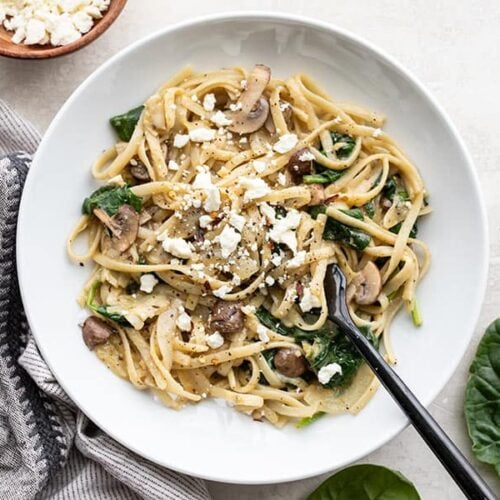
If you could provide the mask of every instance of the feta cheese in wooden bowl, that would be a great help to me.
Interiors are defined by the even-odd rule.
[[[35,59],[51,58],[70,53],[90,43],[104,32],[116,19],[125,5],[126,0],[1,0],[0,5],[0,55],[16,58]]]

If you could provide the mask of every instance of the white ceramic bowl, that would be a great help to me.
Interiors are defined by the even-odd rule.
[[[112,58],[83,83],[66,102],[44,136],[28,177],[21,206],[18,235],[18,266],[24,304],[39,347],[59,382],[83,411],[100,427],[132,450],[164,466],[204,478],[236,483],[273,483],[309,477],[345,465],[383,445],[407,425],[405,417],[382,388],[360,415],[325,418],[308,428],[278,430],[210,402],[175,413],[113,375],[83,344],[77,321],[79,310],[75,298],[90,269],[75,266],[67,260],[64,245],[68,233],[78,216],[82,200],[94,187],[89,168],[96,155],[115,141],[107,118],[142,103],[167,77],[189,62],[202,69],[267,63],[279,77],[306,70],[336,98],[349,100],[383,112],[388,116],[387,129],[419,167],[426,182],[435,211],[420,224],[421,237],[429,243],[433,253],[432,269],[417,291],[425,324],[416,330],[403,312],[393,325],[392,334],[399,361],[396,369],[425,405],[429,404],[450,378],[468,345],[480,310],[487,270],[487,240],[486,221],[474,168],[459,136],[438,105],[419,83],[387,55],[353,35],[325,23],[286,15],[249,13],[208,17],[175,26],[141,40]]]

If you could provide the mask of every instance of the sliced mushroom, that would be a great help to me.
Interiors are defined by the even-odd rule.
[[[136,161],[135,164],[130,164],[129,169],[131,175],[136,179],[142,181],[149,181],[150,179],[149,173],[145,165],[140,161]]]
[[[276,353],[274,357],[274,364],[277,370],[278,371],[285,376],[292,378],[299,377],[307,371],[308,367],[306,359],[298,349],[290,348],[281,348]]]
[[[227,302],[219,299],[215,304],[210,317],[210,323],[211,327],[214,331],[218,331],[223,334],[235,333],[242,330],[244,321],[244,316],[241,310],[241,302]]]
[[[313,170],[313,160],[300,160],[301,156],[310,151],[306,147],[295,152],[290,158],[288,163],[286,167],[290,173],[294,182],[298,184],[302,182],[302,177],[305,175],[311,174]]]
[[[368,305],[374,303],[380,293],[382,286],[382,282],[380,272],[373,262],[368,262],[365,266],[354,278],[351,283],[355,287],[354,300],[361,305]]]
[[[311,194],[311,199],[309,203],[311,206],[323,204],[325,200],[325,191],[323,185],[319,184],[312,184],[308,186],[310,194]]]
[[[240,134],[240,135],[254,132],[260,129],[266,121],[269,113],[269,102],[263,97],[261,97],[254,108],[249,113],[245,114],[241,111],[238,112],[232,115],[232,124],[227,127],[230,131]]]
[[[82,325],[82,333],[83,339],[88,348],[92,350],[98,345],[106,342],[115,331],[110,325],[100,318],[93,316],[89,316]]]
[[[258,64],[254,68],[248,79],[247,87],[242,93],[238,102],[240,109],[232,114],[231,117],[233,123],[227,127],[230,131],[240,134],[244,134],[253,132],[261,128],[266,121],[269,113],[269,104],[266,98],[262,96],[265,89],[270,80],[271,74],[270,68],[264,65]]]
[[[276,128],[271,113],[269,113],[264,124],[264,127],[272,137],[273,136],[276,134]]]
[[[123,204],[112,218],[103,210],[99,208],[93,211],[94,215],[101,220],[112,233],[111,244],[111,248],[121,253],[125,252],[133,244],[137,237],[139,226],[139,215],[134,208],[127,204]]]

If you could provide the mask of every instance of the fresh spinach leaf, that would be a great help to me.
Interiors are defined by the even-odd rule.
[[[307,500],[403,500],[420,500],[420,496],[414,485],[400,473],[382,466],[370,464],[362,464],[349,467],[336,473],[325,481],[307,497]]]
[[[125,113],[115,116],[110,119],[110,123],[115,130],[120,140],[127,142],[130,141],[136,126],[139,120],[144,107],[143,105],[132,109]]]
[[[418,227],[417,222],[415,222],[409,234],[410,239],[411,238],[416,238],[418,234]],[[399,234],[400,231],[402,226],[402,222],[400,222],[393,227],[389,229],[392,233]]]
[[[122,186],[106,185],[98,189],[85,199],[82,206],[82,214],[91,215],[94,209],[99,208],[103,209],[110,216],[114,215],[123,204],[130,204],[137,212],[141,212],[142,204],[141,198],[135,195],[128,186]]]
[[[371,241],[371,237],[363,231],[349,226],[337,221],[329,216],[323,233],[323,240],[340,241],[357,250],[361,251],[365,249]],[[327,205],[316,205],[308,208],[308,212],[315,220],[319,214],[326,213]],[[343,210],[342,212],[350,216],[360,220],[365,219],[362,211],[358,208],[348,210]]]
[[[472,450],[479,460],[494,466],[498,475],[500,476],[500,317],[488,326],[484,335],[480,342],[469,371],[470,375],[467,383],[465,397],[465,414],[469,435],[472,441]]]
[[[292,337],[297,342],[305,342],[303,346],[309,365],[313,372],[317,374],[322,367],[332,363],[338,363],[342,368],[342,374],[334,375],[324,387],[332,388],[349,384],[363,361],[361,356],[352,343],[344,334],[340,333],[335,325],[328,320],[323,327],[314,331],[307,331],[297,327],[288,327],[275,317],[264,307],[260,307],[256,312],[256,316],[263,325],[279,334]],[[369,328],[361,327],[362,333],[378,348],[378,339],[371,332]]]
[[[303,428],[308,426],[315,422],[327,413],[321,411],[316,413],[310,417],[306,417],[299,420],[295,426],[297,428]]]
[[[99,281],[95,281],[90,288],[87,297],[86,304],[88,308],[102,316],[107,318],[123,326],[131,326],[127,319],[122,315],[108,311],[107,306],[100,304],[95,304],[94,300],[97,289],[102,283]]]

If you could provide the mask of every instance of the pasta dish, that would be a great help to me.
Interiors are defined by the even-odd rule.
[[[305,73],[283,79],[271,78],[271,69],[259,63],[250,69],[235,67],[200,73],[189,67],[178,72],[142,105],[110,120],[119,141],[95,160],[91,175],[103,184],[83,201],[82,215],[67,240],[68,256],[78,264],[95,263],[78,301],[90,314],[81,325],[84,343],[117,375],[131,382],[137,389],[148,389],[173,410],[214,397],[259,421],[264,419],[279,427],[291,421],[302,427],[324,414],[358,413],[375,392],[379,383],[353,346],[328,318],[323,282],[328,264],[338,263],[348,280],[348,306],[354,322],[391,363],[396,362],[389,335],[391,321],[403,306],[418,327],[421,321],[415,290],[431,262],[428,247],[417,236],[417,219],[430,212],[424,185],[419,172],[383,128],[386,117],[353,104],[333,100]],[[87,247],[80,252],[81,238]]]

